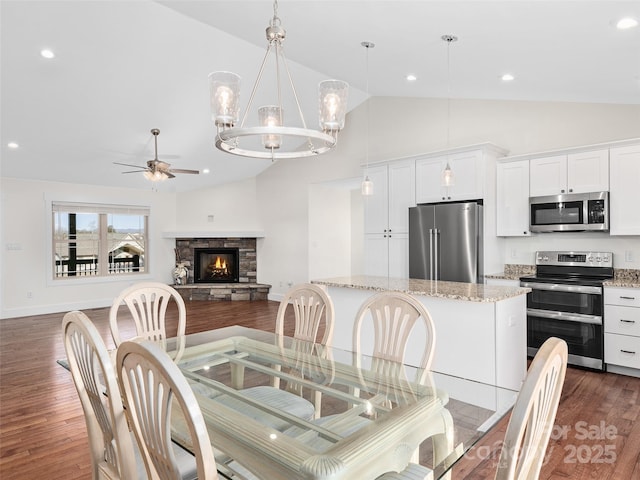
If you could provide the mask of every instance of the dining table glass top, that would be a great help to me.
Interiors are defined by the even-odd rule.
[[[435,479],[445,477],[452,466],[506,414],[515,401],[517,392],[404,364],[374,358],[245,327],[233,326],[165,340],[163,344],[191,385],[206,422],[220,472],[231,478],[291,479],[296,478],[321,479],[374,479],[386,472],[402,470],[409,462],[418,463],[432,471],[429,475]],[[179,419],[173,422],[173,439],[189,449],[189,440]]]

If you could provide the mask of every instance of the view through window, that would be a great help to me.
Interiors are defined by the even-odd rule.
[[[145,207],[52,202],[53,223],[53,244],[54,278],[125,275],[141,273],[146,271],[149,208]]]

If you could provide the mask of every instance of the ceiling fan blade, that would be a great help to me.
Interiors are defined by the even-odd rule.
[[[139,170],[127,171],[121,172],[122,174],[137,173],[142,173],[148,171],[145,169],[143,170]]]
[[[169,178],[175,178],[175,174],[174,176],[171,172],[167,171],[162,172]]]
[[[169,170],[171,173],[188,174],[197,174],[201,173],[197,170],[181,169],[171,169]]]
[[[138,168],[145,170],[147,168],[141,165],[136,165],[123,163],[117,162],[113,162],[114,164],[119,165],[131,167]]]

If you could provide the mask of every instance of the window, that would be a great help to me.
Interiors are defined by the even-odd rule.
[[[53,279],[95,276],[133,275],[146,272],[149,208],[132,206],[70,203],[52,202],[53,250]]]

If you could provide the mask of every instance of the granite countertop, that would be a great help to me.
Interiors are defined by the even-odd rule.
[[[640,288],[640,269],[614,269],[614,279],[609,281],[604,282],[604,286],[609,286],[631,288]]]
[[[418,279],[404,279],[362,275],[358,276],[341,277],[313,280],[311,283],[333,287],[340,287],[376,291],[384,291],[388,290],[399,291],[413,295],[418,295],[448,299],[478,302],[496,302],[528,293],[531,289],[518,287],[489,286],[482,284],[475,284],[456,282],[422,280]]]
[[[517,280],[521,277],[526,276],[530,276],[535,275],[536,271],[535,265],[505,264],[504,268],[504,272],[495,274],[485,275],[485,278],[498,279]]]

